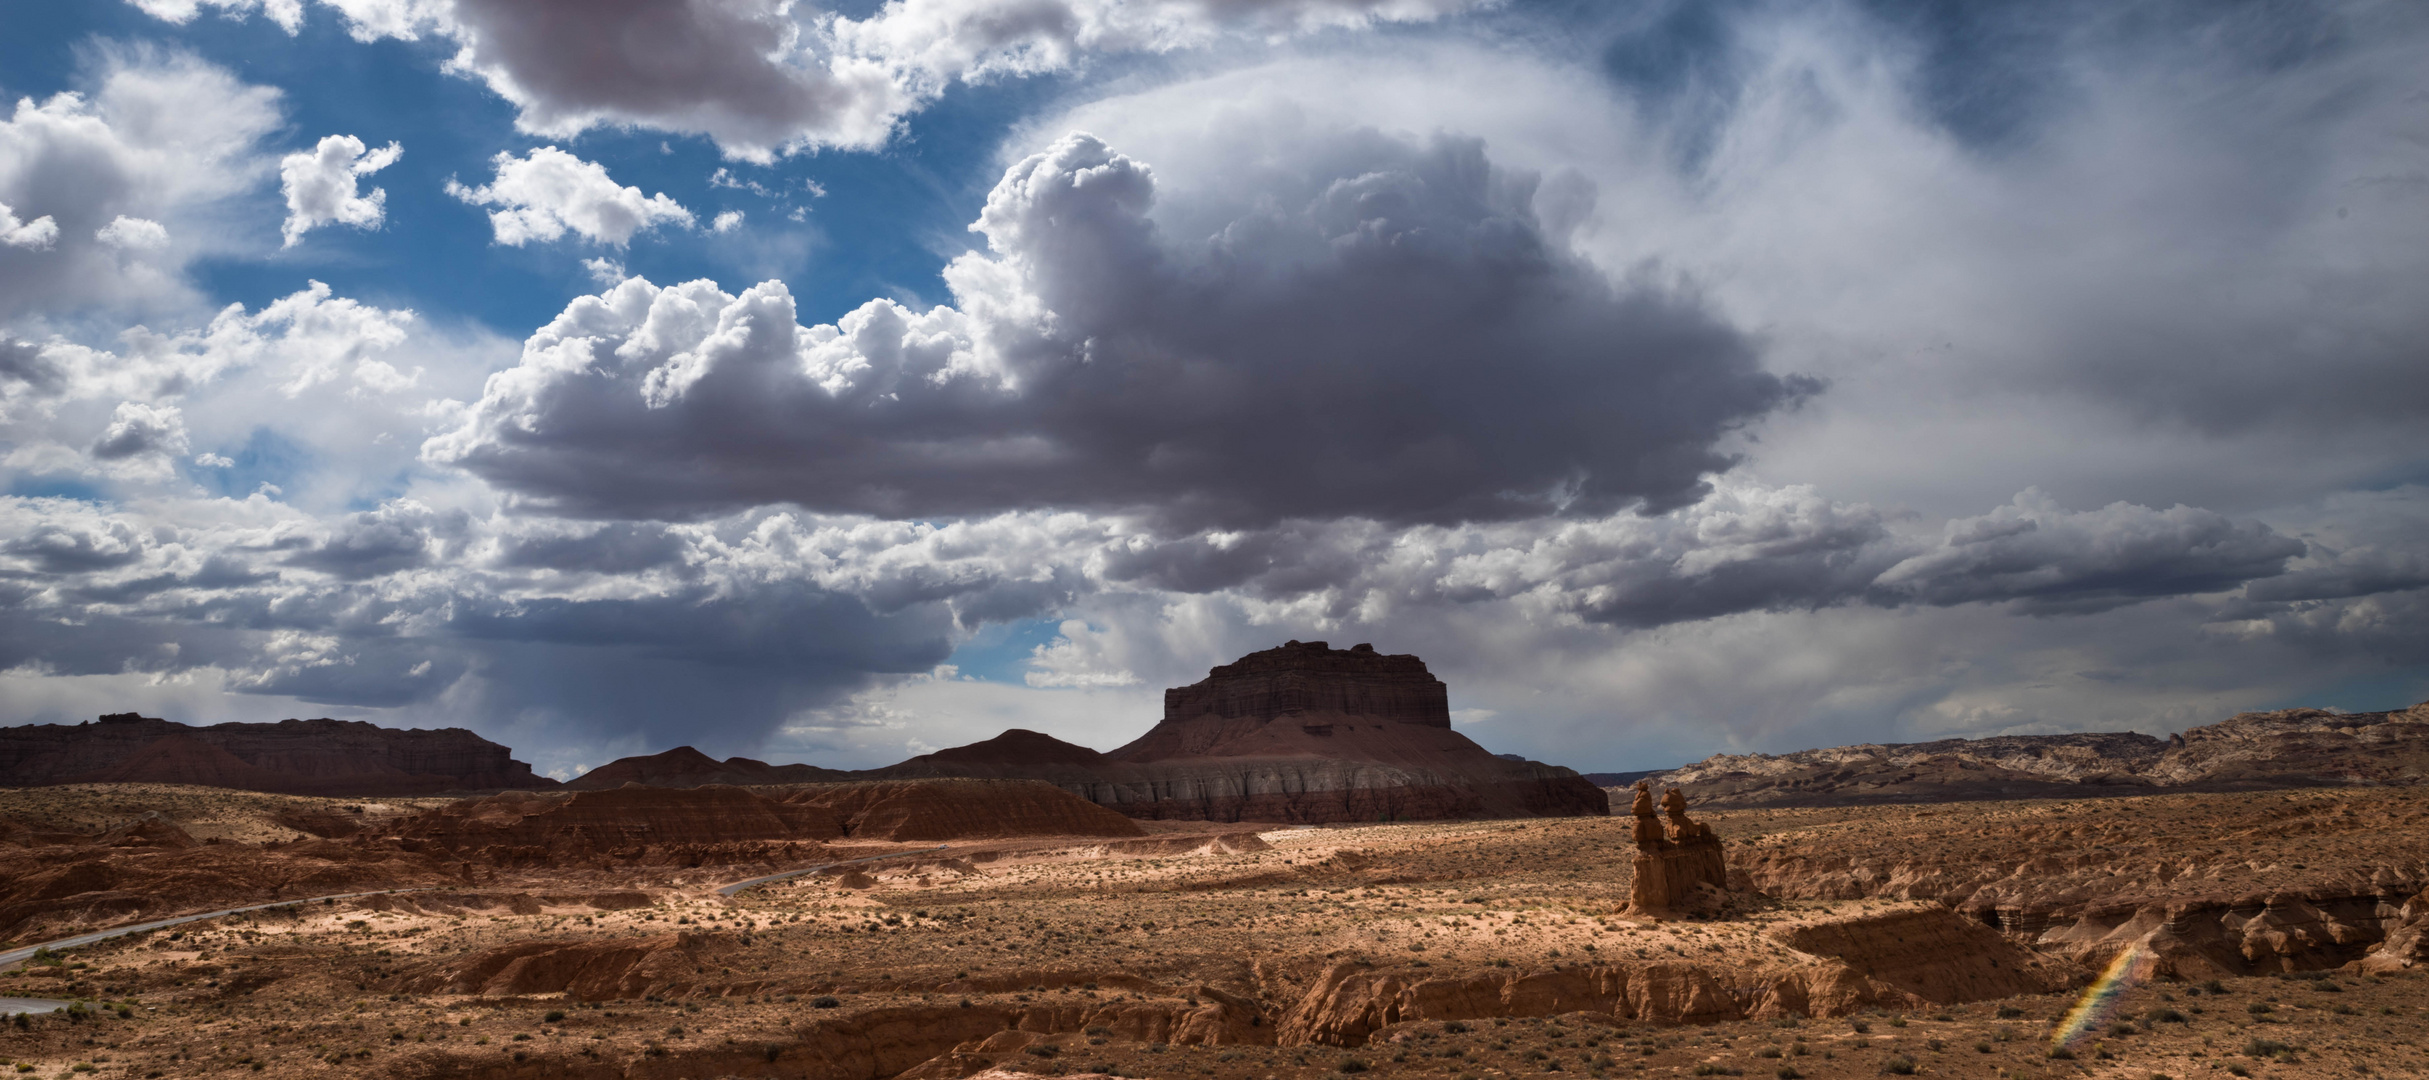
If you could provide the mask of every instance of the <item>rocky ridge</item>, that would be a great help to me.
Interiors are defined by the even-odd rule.
[[[1649,777],[1656,786],[1679,786],[1700,804],[1719,806],[1812,806],[2155,794],[2170,791],[2231,791],[2357,785],[2413,785],[2429,781],[2429,701],[2406,709],[2368,713],[2341,713],[2307,708],[2242,714],[2165,739],[2134,733],[2092,733],[1940,740],[1914,744],[1863,744],[1779,754],[1724,754]]]
[[[129,713],[104,716],[92,724],[0,726],[0,788],[101,782],[190,784],[300,795],[398,796],[508,789],[552,790],[558,782],[534,774],[529,765],[512,759],[510,750],[463,729],[392,729],[358,721],[288,719],[277,723],[229,723],[199,727]]]

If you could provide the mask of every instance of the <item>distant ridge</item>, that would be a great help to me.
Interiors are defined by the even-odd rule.
[[[2366,713],[2339,713],[2309,708],[2247,713],[2163,739],[2135,733],[2099,733],[1954,739],[1908,744],[1862,744],[1781,754],[1718,755],[1676,769],[1644,774],[1594,774],[1648,779],[1658,788],[1677,786],[1699,806],[1822,806],[2028,798],[2062,798],[2363,785],[2407,786],[2429,783],[2429,701],[2406,709]]]
[[[623,758],[587,772],[564,786],[578,791],[615,789],[631,782],[653,787],[690,788],[716,784],[739,786],[797,784],[852,778],[851,773],[803,764],[777,766],[753,759],[734,757],[720,762],[689,746],[681,746],[658,754]]]
[[[558,782],[534,774],[529,765],[512,759],[509,749],[463,729],[391,729],[359,721],[289,719],[275,723],[228,723],[199,727],[123,712],[78,725],[28,725],[0,727],[0,786],[23,787],[92,782],[141,782],[193,784],[298,795],[371,796],[555,788]]]
[[[1492,753],[1451,729],[1446,686],[1414,655],[1378,653],[1370,644],[1337,651],[1323,642],[1290,642],[1211,669],[1207,680],[1166,691],[1164,717],[1139,739],[1106,753],[1024,729],[1010,729],[990,739],[920,755],[894,765],[850,774],[821,770],[800,780],[766,778],[773,767],[738,757],[720,763],[690,748],[618,760],[567,785],[585,791],[638,783],[660,786],[787,783],[848,779],[883,781],[946,778],[1043,781],[1131,818],[1305,823],[1483,817],[1607,815],[1608,795],[1569,769]]]

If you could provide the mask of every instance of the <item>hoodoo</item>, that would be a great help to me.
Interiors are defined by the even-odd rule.
[[[1668,789],[1659,804],[1670,823],[1666,834],[1648,781],[1638,781],[1633,796],[1634,839],[1637,846],[1630,908],[1633,913],[1652,914],[1683,910],[1710,913],[1727,902],[1726,866],[1721,842],[1710,826],[1687,817],[1685,795],[1677,788]]]

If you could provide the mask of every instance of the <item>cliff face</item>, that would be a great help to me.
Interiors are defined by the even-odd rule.
[[[1915,744],[1865,744],[1781,754],[1721,755],[1649,777],[1656,785],[1680,785],[1700,803],[1728,806],[1834,805],[2153,794],[2175,791],[2215,792],[2348,785],[2411,785],[2429,780],[2429,702],[2403,710],[2348,714],[2308,708],[2243,714],[2166,739],[2133,733],[2088,733],[1942,740]]]
[[[291,794],[346,796],[416,795],[448,791],[555,788],[557,782],[534,775],[527,764],[512,760],[508,749],[462,729],[390,729],[359,721],[289,719],[276,723],[232,723],[199,727],[119,713],[90,724],[0,727],[0,786],[32,786],[92,782],[192,783]]]

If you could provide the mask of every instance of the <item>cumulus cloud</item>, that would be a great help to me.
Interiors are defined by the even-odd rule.
[[[169,245],[170,237],[165,227],[156,221],[120,215],[95,232],[95,239],[104,245],[132,251],[161,249]]]
[[[706,281],[661,288],[636,278],[576,303],[527,342],[522,366],[494,378],[464,427],[430,441],[425,453],[566,514],[693,517],[768,502],[885,516],[988,513],[1031,506],[1140,511],[1177,523],[1265,523],[1304,515],[1435,521],[1681,505],[1699,497],[1703,475],[1729,466],[1718,439],[1810,389],[1760,370],[1751,340],[1705,311],[1690,291],[1654,279],[1611,281],[1547,239],[1533,209],[1535,177],[1494,167],[1476,140],[1352,131],[1278,133],[1264,200],[1206,236],[1169,236],[1149,213],[1158,187],[1151,168],[1077,133],[1011,167],[976,222],[990,250],[957,258],[945,272],[958,305],[920,312],[874,300],[831,325],[798,326],[791,292],[775,280],[730,295]]]
[[[189,23],[207,8],[217,10],[226,17],[240,17],[258,11],[292,35],[300,31],[303,19],[303,0],[130,0],[136,7],[153,17],[177,24]]]
[[[1225,39],[1269,40],[1321,31],[1430,20],[1478,6],[1478,0],[1265,0],[1251,3],[1186,0],[893,0],[860,19],[783,0],[651,0],[605,8],[559,0],[324,0],[339,11],[357,40],[445,38],[458,47],[449,69],[477,78],[518,107],[520,128],[564,138],[599,125],[634,126],[709,136],[730,155],[764,161],[777,152],[825,146],[871,148],[885,143],[904,117],[934,101],[951,83],[1068,70],[1092,55],[1196,49]],[[303,18],[298,0],[136,0],[140,8],[165,21],[188,22],[207,5],[234,17],[260,10],[294,34]]]
[[[617,185],[602,166],[552,147],[533,148],[523,159],[501,151],[493,160],[496,174],[493,182],[471,189],[451,179],[446,190],[466,203],[504,207],[489,214],[496,242],[513,247],[532,241],[552,241],[571,231],[595,242],[624,247],[635,233],[662,224],[692,225],[694,215],[663,193],[648,197],[638,188]]]
[[[281,187],[289,212],[282,227],[284,246],[293,247],[312,227],[338,222],[364,229],[377,229],[384,219],[385,189],[374,188],[366,195],[358,194],[358,179],[387,167],[402,157],[401,145],[395,142],[374,151],[352,135],[332,135],[322,138],[313,151],[288,154],[280,161]]]
[[[183,303],[190,293],[176,272],[185,257],[206,250],[199,234],[181,248],[168,248],[171,238],[189,239],[179,223],[251,188],[263,167],[257,144],[281,123],[277,90],[243,84],[226,71],[190,57],[103,52],[93,94],[60,93],[44,100],[20,99],[0,125],[0,252],[0,322],[37,314],[54,320],[88,308]]]
[[[46,215],[22,222],[8,205],[0,202],[0,244],[14,247],[48,249],[56,240],[58,233],[57,225],[51,216]]]
[[[109,426],[91,448],[92,457],[105,461],[117,461],[146,456],[175,456],[184,454],[191,446],[180,411],[175,405],[150,405],[123,401],[117,406]]]

